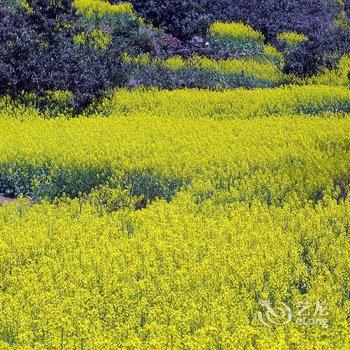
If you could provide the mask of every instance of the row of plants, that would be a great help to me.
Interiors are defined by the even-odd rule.
[[[147,55],[136,57],[125,56],[124,60],[128,65],[128,69],[130,76],[129,87],[156,87],[165,89],[192,88],[230,89],[239,87],[252,88],[259,88],[275,87],[288,82],[288,78],[283,75],[281,71],[274,62],[243,59],[215,60],[198,56],[193,57],[188,59],[184,59],[179,56],[174,56],[167,59],[163,59],[153,58]]]
[[[302,202],[312,201],[316,202],[327,195],[340,199],[347,196],[349,182],[348,119],[332,114],[325,117],[300,115],[294,116],[286,114],[273,118],[257,118],[249,120],[217,120],[211,117],[192,117],[181,112],[181,103],[179,99],[177,113],[158,116],[140,107],[138,112],[123,116],[116,114],[110,118],[100,117],[72,119],[58,118],[49,120],[38,117],[19,119],[1,117],[0,146],[0,192],[10,196],[27,195],[36,200],[59,197],[65,194],[72,197],[87,194],[94,188],[107,184],[129,190],[132,197],[144,197],[150,201],[160,197],[169,201],[180,188],[189,188],[200,203],[210,197],[227,204],[233,201],[261,201],[282,206],[295,197]],[[165,104],[166,111],[172,107]],[[168,100],[168,95],[163,95],[164,100]],[[220,113],[219,104],[215,112]]]
[[[131,90],[127,89],[120,89],[109,93],[107,97],[94,103],[82,115],[89,116],[97,115],[104,116],[136,116],[140,115],[174,117],[189,117],[193,118],[206,117],[217,119],[248,119],[284,115],[307,115],[311,116],[322,115],[329,113],[337,113],[338,117],[345,116],[349,111],[349,89],[345,86],[336,86],[318,85],[311,82],[307,86],[292,85],[275,88],[249,90],[241,88],[233,90],[216,91],[196,89],[160,90],[156,88],[148,89],[139,88]],[[35,94],[27,95],[20,101],[7,96],[0,98],[0,119],[11,119],[25,120],[39,117],[46,118],[59,117],[68,118],[72,117],[72,111],[70,103],[72,93],[64,92],[54,92],[44,98],[38,98]]]
[[[230,91],[215,91],[192,89],[182,89],[173,91],[153,89],[119,90],[91,108],[91,114],[110,115],[122,115],[127,116],[144,114],[150,115],[176,117],[177,116],[185,116],[195,118],[206,116],[218,119],[249,119],[259,117],[302,114],[315,115],[330,112],[349,113],[349,88],[341,86],[337,87],[322,85],[308,85],[304,86],[292,85],[269,89],[260,89],[248,90],[243,88]]]

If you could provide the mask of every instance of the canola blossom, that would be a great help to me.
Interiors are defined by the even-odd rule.
[[[350,312],[349,237],[350,144],[349,91],[345,87],[314,86],[310,85],[265,89],[225,91],[180,90],[172,91],[144,90],[120,90],[91,108],[91,114],[74,118],[58,113],[56,119],[3,97],[0,102],[0,195],[31,197],[34,204],[23,198],[0,206],[0,349],[7,349],[292,349],[348,349],[350,345],[348,316]],[[278,320],[277,314],[263,308],[261,300],[270,301],[272,310],[282,304],[296,311],[301,304],[326,305],[328,310],[317,308],[317,313],[326,322],[321,324],[298,324],[294,318]],[[62,101],[69,96],[61,91],[54,96]]]
[[[350,90],[342,86],[328,86],[324,85],[296,86],[291,85],[272,89],[239,89],[224,91],[219,91],[184,89],[172,91],[164,90],[119,90],[109,98],[102,101],[99,105],[95,106],[94,112],[105,115],[115,114],[128,116],[142,114],[161,116],[187,116],[192,118],[203,117],[212,117],[216,119],[250,119],[258,117],[284,115],[295,115],[299,114],[314,115],[330,112],[342,112],[346,113],[350,111]]]
[[[0,70],[6,74],[0,80],[16,89],[6,88],[0,98],[0,350],[164,350],[291,350],[350,350],[350,100],[349,79],[350,57],[332,35],[348,25],[345,13],[329,13],[330,26],[324,26],[322,17],[317,23],[327,30],[326,41],[310,35],[313,45],[306,45],[308,32],[302,19],[306,12],[319,17],[319,10],[310,5],[282,29],[290,32],[275,33],[273,43],[268,40],[285,19],[252,17],[247,23],[223,22],[208,23],[214,18],[246,17],[250,5],[216,14],[206,11],[219,11],[221,4],[203,2],[199,9],[195,1],[150,1],[130,2],[103,0],[89,0],[20,2],[29,17],[17,17],[9,7],[18,1],[6,0],[1,29],[5,42]],[[42,28],[46,30],[35,43],[36,51],[46,47],[45,56],[31,55],[30,37]],[[328,67],[307,78],[294,76],[301,66],[306,75],[326,62]],[[58,44],[62,53],[49,55],[57,48],[45,42],[45,37]],[[256,11],[266,17],[269,4]],[[330,64],[333,56],[341,59]],[[61,71],[67,75],[58,80]]]
[[[324,69],[319,73],[315,76],[308,78],[306,82],[310,84],[321,85],[345,86],[349,87],[349,80],[348,75],[350,71],[350,55],[344,55],[339,61],[336,67],[332,69]]]
[[[57,206],[45,203],[31,207],[21,201],[0,207],[0,248],[1,294],[0,345],[2,349],[74,349],[78,347],[89,349],[142,349],[146,348],[197,349],[288,349],[294,346],[305,349],[347,349],[349,345],[349,327],[346,316],[350,313],[349,292],[349,257],[343,252],[349,249],[349,201],[338,203],[332,200],[325,200],[316,206],[310,205],[297,209],[292,204],[282,208],[257,203],[249,208],[245,203],[222,207],[209,200],[202,208],[195,205],[190,195],[180,192],[170,204],[161,200],[142,211],[121,210],[111,214],[98,214],[94,206],[80,204],[78,200]],[[328,328],[299,326],[291,322],[287,326],[267,327],[260,323],[257,317],[259,310],[258,299],[272,299],[278,302],[288,300],[291,306],[301,302],[326,301]],[[306,286],[307,292],[300,290],[301,285]]]
[[[271,83],[280,84],[283,80],[283,75],[280,69],[274,62],[270,62],[267,60],[260,61],[255,59],[238,59],[218,60],[214,60],[207,58],[196,57],[186,60],[182,59],[179,57],[172,57],[164,61],[165,66],[175,70],[187,68],[194,68],[229,74],[241,74]],[[268,56],[270,53],[271,60],[278,57],[276,54],[267,52]]]
[[[280,33],[277,37],[277,40],[281,43],[287,46],[287,48],[291,48],[303,42],[308,40],[308,37],[305,35],[300,33],[294,32],[282,32],[284,33]]]
[[[259,32],[255,30],[250,26],[243,23],[233,23],[216,22],[211,25],[210,30],[210,35],[225,38],[225,37],[241,39],[255,40],[258,41],[264,40],[264,36]]]
[[[112,115],[123,116],[132,116],[143,115],[173,117],[188,117],[192,118],[209,117],[216,119],[250,119],[264,117],[290,115],[305,115],[312,116],[330,113],[338,113],[339,117],[350,111],[350,90],[344,86],[315,85],[311,81],[309,85],[300,86],[296,85],[289,85],[276,88],[239,89],[219,91],[192,89],[167,90],[149,89],[140,89],[131,90],[123,89],[111,92],[108,97],[94,104],[88,112],[93,115],[108,116]],[[52,103],[49,111],[41,113],[35,108],[35,103],[30,107],[24,105],[7,97],[0,98],[0,119],[25,119],[43,116],[49,118],[53,115],[59,115],[63,118],[69,118],[69,114],[61,114],[59,105],[70,99],[72,94],[64,92],[54,92],[51,99],[57,103]]]
[[[218,50],[225,52],[230,56],[247,58],[252,57],[260,56],[264,54],[264,35],[258,31],[255,30],[251,27],[243,23],[231,22],[232,23],[214,22],[209,29],[209,35],[211,44]]]
[[[134,12],[132,4],[128,2],[121,2],[117,4],[112,4],[107,1],[103,0],[74,0],[74,3],[78,11],[88,17],[92,17],[94,16],[98,17],[116,15],[134,15]]]

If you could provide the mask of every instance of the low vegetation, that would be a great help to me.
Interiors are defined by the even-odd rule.
[[[350,345],[350,260],[347,252],[350,247],[350,176],[349,1],[315,1],[250,1],[161,1],[153,0],[125,2],[96,0],[8,0],[0,5],[0,199],[0,350],[46,349],[204,349],[348,349]]]

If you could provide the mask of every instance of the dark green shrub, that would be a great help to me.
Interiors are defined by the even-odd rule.
[[[40,166],[32,166],[34,165],[14,161],[11,163],[4,163],[0,165],[0,194],[15,197],[22,195],[28,196],[36,200],[45,199],[43,198],[52,199],[64,195],[71,197],[76,197],[80,194],[87,194],[94,188],[104,184],[112,177],[113,173],[111,169],[108,165],[101,167],[86,166],[84,167],[69,167],[53,169],[51,164],[44,164]]]
[[[191,39],[193,35],[205,35],[208,28],[213,18],[212,13],[207,9],[211,2],[208,0],[199,0],[195,1],[191,0],[154,0],[138,1],[131,1],[137,13],[155,26],[163,28],[167,32],[176,36],[183,40],[187,40]],[[111,3],[117,3],[122,1],[116,0],[110,0]]]
[[[225,21],[241,21],[247,23],[260,30],[269,38],[273,38],[277,34],[286,31],[295,31],[308,34],[319,30],[330,25],[333,18],[340,11],[340,7],[338,3],[332,0],[311,0],[307,1],[301,0],[257,0],[253,1],[239,0],[219,0],[215,1],[205,0],[131,0],[137,13],[156,26],[162,27],[168,32],[184,40],[188,40],[194,35],[205,35],[209,26],[214,20]],[[112,3],[122,2],[120,0],[108,0]]]
[[[350,20],[350,0],[345,0],[344,4],[344,8],[346,13]]]
[[[75,113],[79,113],[91,103],[93,99],[101,97],[107,89],[123,85],[126,80],[120,56],[123,49],[121,42],[117,28],[112,30],[112,37],[117,39],[105,50],[100,50],[90,45],[77,45],[74,38],[85,29],[79,26],[79,18],[76,13],[72,0],[61,0],[54,2],[47,0],[28,0],[29,9],[22,8],[10,9],[4,6],[0,7],[0,40],[2,44],[0,48],[0,95],[6,94],[16,97],[20,97],[25,93],[33,93],[44,97],[49,91],[70,91],[73,95],[71,105]]]
[[[345,28],[335,27],[330,30],[324,32],[322,38],[309,37],[309,40],[302,42],[294,47],[286,56],[285,72],[288,73],[296,74],[303,77],[312,75],[318,72],[322,67],[333,68],[344,54],[350,53],[350,32]]]

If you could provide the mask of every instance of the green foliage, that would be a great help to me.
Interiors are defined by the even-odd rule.
[[[8,6],[13,7],[19,6],[21,1],[19,0],[3,0],[3,4]]]
[[[164,60],[153,58],[148,55],[143,55],[136,57],[131,57],[127,55],[123,59],[130,66],[129,73],[134,86],[142,86],[164,88],[171,89],[183,87],[211,88],[217,89],[243,87],[250,88],[274,87],[283,84],[285,78],[274,61],[272,62],[273,58],[263,60],[245,59],[214,60],[197,56],[188,59],[184,59],[179,56],[174,56]]]
[[[90,194],[83,198],[82,199],[84,203],[89,203],[93,207],[97,209],[99,213],[99,215],[103,215],[105,213],[111,213],[120,210],[128,208],[134,208],[137,201],[130,196],[130,190],[126,189],[116,188],[112,188],[106,185],[103,185],[92,190]]]

